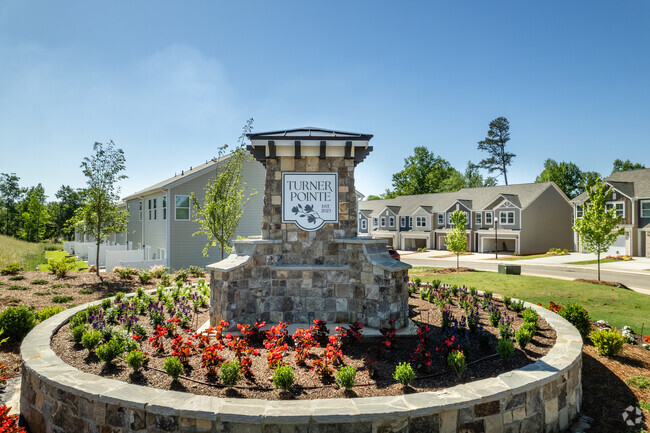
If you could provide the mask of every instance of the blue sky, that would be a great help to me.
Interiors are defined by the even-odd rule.
[[[246,119],[254,117],[255,132],[310,126],[374,134],[374,151],[357,169],[357,188],[365,194],[378,194],[391,186],[391,178],[415,146],[424,145],[462,171],[468,160],[477,161],[485,156],[475,148],[494,117],[507,116],[512,127],[509,149],[517,155],[508,173],[509,183],[533,182],[546,158],[575,162],[582,169],[609,174],[615,157],[650,164],[650,2],[645,0],[599,1],[428,1],[414,2],[364,1],[208,1],[66,2],[5,0],[0,3],[0,172],[16,172],[24,187],[42,182],[50,199],[62,184],[84,187],[80,161],[92,152],[92,143],[111,139],[126,152],[128,179],[121,183],[124,196],[212,158],[222,144],[235,142]]]

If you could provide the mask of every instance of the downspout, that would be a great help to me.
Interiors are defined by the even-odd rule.
[[[142,205],[142,210],[141,231],[141,247],[143,251],[143,260],[145,260],[145,223],[147,215],[146,201],[144,200],[144,196],[140,196],[140,198]]]
[[[165,209],[166,215],[166,256],[165,258],[166,262],[166,266],[171,269],[170,263],[171,247],[170,233],[171,211],[170,213],[171,205],[170,194],[169,189],[165,189],[166,203],[166,211]]]

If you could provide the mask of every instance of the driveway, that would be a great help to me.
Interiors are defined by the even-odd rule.
[[[552,256],[540,258],[511,261],[495,259],[495,254],[474,253],[460,257],[460,266],[469,267],[479,270],[497,272],[499,263],[517,264],[521,266],[522,274],[572,280],[580,278],[597,280],[597,265],[573,265],[568,263],[596,259],[596,255],[592,254],[571,253],[565,256]],[[650,295],[650,259],[634,257],[634,260],[609,263],[601,263],[601,280],[619,282],[638,292]],[[434,250],[420,253],[407,251],[400,251],[401,261],[416,266],[452,267],[456,265],[456,255],[447,251],[438,251]],[[506,257],[500,253],[499,257]]]

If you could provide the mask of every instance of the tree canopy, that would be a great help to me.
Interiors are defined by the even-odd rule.
[[[512,164],[512,160],[516,155],[505,150],[506,144],[510,140],[509,123],[505,117],[499,117],[490,122],[488,132],[486,138],[478,143],[478,149],[486,152],[490,155],[478,163],[479,167],[486,169],[491,173],[496,171],[503,174],[505,184],[508,185],[507,172],[507,167]]]
[[[119,187],[115,184],[128,176],[119,173],[125,170],[125,158],[122,149],[116,149],[113,142],[109,141],[106,145],[99,142],[94,143],[93,148],[94,154],[89,157],[85,157],[81,164],[82,171],[86,179],[87,188],[83,190],[81,207],[77,209],[73,218],[76,229],[91,236],[96,243],[96,263],[99,264],[99,253],[101,243],[111,235],[125,231],[127,226],[128,211],[124,210],[119,210],[117,204],[119,197]],[[99,278],[99,265],[96,272]]]
[[[616,159],[613,164],[612,174],[617,172],[634,170],[641,169],[646,169],[645,165],[638,163],[633,163],[628,159],[624,161],[620,159]]]
[[[571,162],[558,162],[549,158],[544,163],[544,169],[537,177],[535,182],[539,183],[544,182],[555,182],[560,189],[570,198],[575,197],[584,191],[584,177],[582,172],[577,165]]]
[[[414,154],[406,158],[404,162],[404,170],[394,174],[392,179],[395,195],[409,195],[443,192],[443,182],[457,171],[449,164],[449,162],[441,157],[436,155],[423,146],[419,146],[414,148]]]
[[[624,234],[624,229],[618,227],[623,217],[617,214],[614,208],[607,210],[607,200],[613,190],[599,180],[597,183],[588,189],[589,199],[585,206],[583,217],[576,219],[573,229],[580,235],[580,241],[587,250],[593,253],[597,254],[598,266],[598,280],[600,280],[600,257],[601,253],[606,252],[611,245],[615,242],[618,236]]]

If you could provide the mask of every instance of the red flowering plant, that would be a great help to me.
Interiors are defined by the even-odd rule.
[[[331,380],[333,376],[334,372],[333,368],[332,368],[331,364],[326,356],[319,358],[312,361],[312,369],[323,382]]]
[[[345,364],[344,363],[342,348],[342,338],[346,331],[341,327],[336,327],[335,330],[336,334],[329,336],[329,341],[326,347],[325,356],[330,360],[331,364],[336,366]]]
[[[164,339],[168,334],[168,329],[157,324],[154,334],[148,339],[148,343],[155,349],[158,354],[164,354],[165,350],[164,345]]]
[[[237,324],[237,327],[242,334],[246,340],[248,344],[261,343],[264,339],[265,334],[261,329],[267,324],[263,321],[261,322],[256,322],[253,327],[249,324]]]
[[[229,333],[225,337],[225,344],[234,354],[240,365],[240,369],[245,378],[250,381],[254,381],[254,375],[251,368],[252,364],[251,355],[259,356],[259,351],[249,346],[247,341],[244,337],[240,337]]]
[[[180,321],[181,320],[177,317],[173,317],[167,320],[167,333],[169,338],[175,338],[177,334],[176,332],[176,328]]]
[[[431,329],[428,325],[422,325],[417,330],[417,337],[418,343],[415,350],[410,358],[414,363],[417,369],[428,371],[433,363],[433,358],[429,349],[429,341]]]
[[[377,362],[368,356],[363,357],[364,366],[365,368],[371,378],[374,378],[377,374],[378,373]]]
[[[177,357],[182,364],[186,366],[189,364],[190,356],[193,354],[197,353],[196,347],[191,337],[184,339],[181,335],[177,335],[173,340],[171,345],[172,351],[172,355]]]
[[[0,404],[0,433],[14,433],[25,432],[25,428],[17,426],[19,418],[18,415],[8,415],[10,408],[4,404]]]
[[[391,318],[389,322],[389,328],[381,328],[380,332],[384,337],[380,346],[379,345],[378,354],[387,354],[391,352],[394,348],[396,341],[396,330],[394,326],[395,319]]]
[[[213,379],[217,377],[218,373],[218,368],[225,362],[225,358],[219,353],[225,348],[220,342],[215,344],[202,347],[202,354],[201,367],[206,369],[206,377]]]
[[[267,338],[264,342],[264,346],[268,351],[267,358],[269,369],[273,370],[282,364],[282,360],[286,351],[287,351],[289,338],[287,328],[287,324],[283,322],[279,322],[279,324],[268,329],[266,333]]]
[[[359,343],[363,340],[363,335],[362,333],[363,325],[357,321],[355,321],[349,325],[349,328],[347,329],[344,328],[345,332],[342,336],[342,341],[344,349],[354,344]]]
[[[560,304],[556,304],[552,301],[551,300],[547,308],[548,309],[553,312],[556,313],[557,313],[562,309],[562,305]]]
[[[444,342],[442,346],[436,347],[436,351],[441,353],[441,358],[446,359],[449,353],[453,351],[460,351],[461,348],[455,335],[450,336],[452,337],[447,338]]]
[[[295,361],[297,365],[305,365],[305,360],[309,357],[311,348],[318,346],[318,343],[314,339],[311,334],[310,329],[305,329],[301,328],[296,330],[292,336],[294,342],[295,350]]]
[[[309,330],[313,338],[317,343],[321,347],[325,347],[328,343],[329,330],[328,330],[326,321],[316,319],[313,321],[314,325]]]

